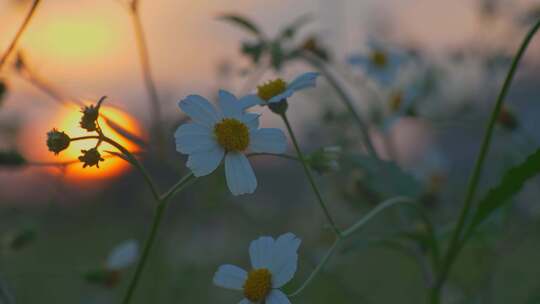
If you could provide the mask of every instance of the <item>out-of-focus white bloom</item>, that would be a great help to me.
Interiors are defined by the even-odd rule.
[[[134,263],[138,259],[139,253],[139,246],[137,240],[128,240],[121,243],[114,248],[110,254],[106,262],[106,268],[113,271],[118,270],[124,269],[128,267]]]
[[[266,83],[257,87],[257,94],[249,95],[243,98],[242,105],[244,109],[257,105],[265,105],[280,102],[292,96],[295,92],[314,87],[316,86],[316,80],[319,74],[315,72],[308,72],[297,76],[290,84],[280,78],[266,82]]]
[[[198,95],[191,95],[180,101],[178,106],[194,121],[179,127],[175,134],[177,152],[189,155],[187,165],[197,177],[208,175],[214,171],[224,159],[227,185],[233,195],[239,195],[254,192],[257,186],[257,181],[250,163],[245,155],[249,151],[259,153],[283,153],[286,149],[286,138],[282,130],[271,128],[259,128],[259,114],[249,113],[244,112],[244,98],[238,100],[232,93],[223,90],[219,91],[219,109],[215,108],[208,100]]]
[[[248,272],[234,265],[221,265],[214,276],[213,281],[215,285],[228,289],[235,290],[243,292],[244,298],[239,304],[261,303],[272,304],[290,304],[290,302],[285,294],[279,289],[292,279],[297,269],[298,256],[297,251],[301,242],[293,233],[286,233],[274,240],[272,237],[265,236],[251,242],[249,249],[252,270]]]

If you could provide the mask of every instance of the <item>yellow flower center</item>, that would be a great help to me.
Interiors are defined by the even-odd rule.
[[[271,280],[272,276],[269,270],[265,268],[253,270],[248,273],[248,277],[245,282],[243,286],[244,291],[244,295],[249,301],[258,303],[266,298],[271,289]]]
[[[248,147],[250,140],[248,127],[242,122],[236,119],[232,118],[225,118],[214,126],[214,134],[219,144],[227,151],[244,151]]]
[[[378,67],[381,68],[387,65],[387,56],[383,51],[379,50],[374,50],[371,54],[370,58],[373,64]]]
[[[267,101],[273,97],[278,95],[284,92],[287,88],[287,83],[283,80],[280,78],[274,80],[266,82],[266,83],[257,87],[257,94],[262,100]]]

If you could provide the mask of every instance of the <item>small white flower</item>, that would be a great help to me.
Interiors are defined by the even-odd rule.
[[[298,256],[297,251],[301,242],[293,233],[287,233],[282,235],[275,240],[271,237],[265,236],[251,242],[249,249],[252,270],[248,272],[234,265],[221,265],[214,276],[213,281],[215,285],[228,289],[242,291],[245,297],[239,304],[263,303],[268,304],[291,304],[286,295],[279,289],[292,279],[297,269]]]
[[[131,265],[138,259],[139,253],[139,248],[137,240],[128,240],[121,243],[114,248],[107,259],[106,264],[106,268],[109,270],[116,271],[124,269]]]
[[[227,184],[232,194],[237,195],[255,192],[257,181],[250,163],[244,154],[249,151],[253,152],[282,153],[286,150],[286,137],[280,129],[266,128],[259,128],[259,114],[245,113],[243,107],[244,99],[238,100],[233,94],[220,89],[219,96],[219,109],[215,108],[209,101],[198,95],[191,95],[180,101],[178,106],[194,121],[179,127],[175,134],[177,152],[189,155],[187,165],[197,177],[208,175],[214,171],[221,163],[224,158]]]
[[[262,85],[258,86],[257,90],[257,94],[249,95],[245,97],[241,100],[242,106],[245,109],[257,105],[263,105],[280,102],[292,96],[295,92],[314,87],[316,86],[316,80],[319,74],[315,72],[307,72],[296,77],[291,83],[287,84],[283,79],[279,78],[269,81]]]

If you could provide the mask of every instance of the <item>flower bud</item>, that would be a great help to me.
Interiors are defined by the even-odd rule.
[[[307,157],[307,160],[312,169],[321,174],[339,170],[339,165],[338,161],[340,157],[342,152],[341,147],[337,146],[332,146],[328,147],[325,147],[314,152]]]
[[[327,50],[322,46],[320,44],[318,40],[315,36],[310,36],[303,42],[300,48],[304,51],[308,52],[316,56],[322,60],[325,61],[329,61],[330,57],[328,54]]]
[[[515,129],[519,126],[519,123],[515,115],[511,110],[504,106],[500,109],[499,116],[498,115],[497,121],[500,125],[506,129],[511,131]]]
[[[89,132],[92,132],[97,130],[97,120],[99,116],[99,111],[101,104],[105,99],[107,97],[103,96],[98,102],[96,106],[92,105],[88,106],[84,106],[82,110],[80,111],[84,114],[83,115],[80,122],[81,129],[82,128]]]
[[[69,136],[64,132],[61,132],[56,129],[52,129],[51,131],[47,133],[47,139],[46,143],[48,147],[49,151],[53,152],[56,154],[68,148],[71,140]]]
[[[285,114],[288,108],[288,102],[286,99],[280,100],[282,101],[272,103],[268,103],[268,107],[272,112],[276,114],[281,115]]]
[[[83,168],[95,166],[99,169],[99,162],[104,160],[101,156],[96,147],[91,149],[87,150],[82,150],[80,151],[84,154],[80,156],[79,155],[79,160],[84,163],[83,164]]]

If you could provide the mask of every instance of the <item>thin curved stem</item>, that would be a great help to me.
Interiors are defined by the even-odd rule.
[[[101,138],[105,142],[106,142],[112,145],[125,155],[133,166],[137,168],[145,180],[149,187],[155,199],[158,201],[160,200],[160,196],[159,191],[149,174],[142,164],[138,160],[130,151],[112,139],[105,136]]]
[[[155,199],[158,200],[160,199],[160,195],[156,185],[154,183],[148,172],[146,170],[134,155],[127,149],[117,142],[110,138],[104,135],[91,135],[89,136],[83,136],[79,137],[71,138],[71,141],[77,141],[81,140],[94,139],[101,140],[110,144],[120,151],[120,152],[126,156],[129,161],[141,174],[148,185]]]
[[[339,239],[336,239],[323,258],[316,267],[310,275],[299,288],[290,294],[289,293],[289,297],[294,297],[301,293],[311,282],[321,271],[327,263],[337,248],[341,241],[341,239],[337,238]]]
[[[481,146],[468,186],[464,204],[455,230],[453,235],[439,275],[436,283],[433,289],[432,303],[439,303],[440,291],[448,275],[448,273],[463,245],[460,242],[467,218],[472,208],[472,204],[474,199],[486,157],[489,150],[495,124],[514,77],[515,73],[520,62],[532,39],[540,28],[540,21],[539,19],[527,34],[513,60],[510,68],[503,85],[499,93],[495,106],[493,110],[484,135]]]
[[[374,158],[379,159],[378,155],[371,139],[369,132],[369,127],[355,108],[354,106],[354,102],[345,89],[341,86],[339,82],[330,71],[323,62],[312,56],[303,55],[303,58],[312,66],[321,72],[336,92],[345,105],[346,107],[357,123],[362,133],[364,143],[369,154]]]
[[[22,24],[15,35],[8,48],[0,59],[0,71],[1,71],[7,60],[12,53],[15,49],[22,35],[28,26],[36,11],[38,7],[42,0],[35,0],[32,5]]]
[[[139,12],[139,1],[133,1],[130,7],[130,14],[132,19],[140,62],[144,81],[149,98],[153,122],[154,127],[158,135],[158,140],[161,145],[162,133],[161,125],[162,121],[161,112],[161,106],[157,89],[152,72],[149,53],[144,31]]]
[[[286,159],[296,161],[300,161],[299,158],[292,155],[285,154],[269,153],[250,153],[245,156],[249,157],[266,156],[272,156]]]
[[[302,152],[300,148],[295,135],[290,124],[286,114],[282,114],[281,116],[285,124],[292,141],[297,154],[298,158],[302,165],[307,178],[317,198],[319,204],[324,213],[328,221],[338,238],[341,238],[341,233],[339,229],[336,225],[325,203],[319,190],[311,173],[309,166],[306,161],[305,157]]]

